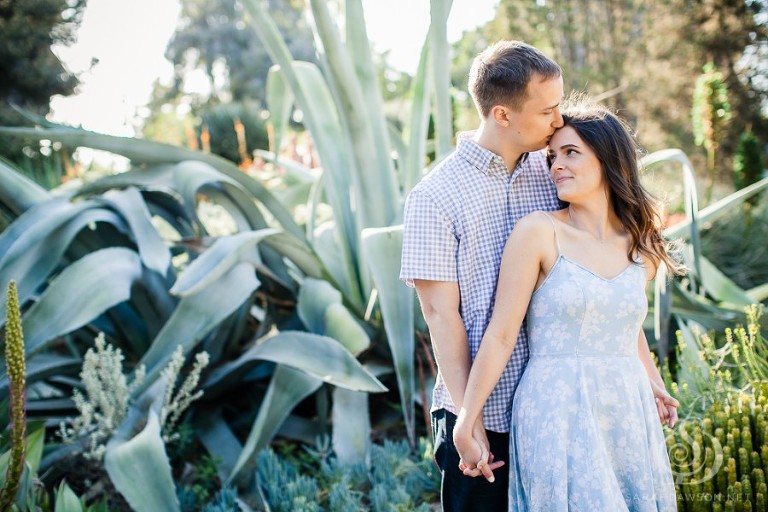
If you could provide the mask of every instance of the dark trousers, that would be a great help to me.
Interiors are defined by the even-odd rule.
[[[491,511],[502,512],[508,510],[509,448],[509,434],[486,431],[494,460],[503,460],[506,464],[494,472],[495,482],[491,483],[481,476],[475,478],[466,476],[458,469],[459,457],[453,442],[453,431],[457,416],[443,409],[432,412],[432,426],[434,441],[435,459],[441,471],[442,478],[441,491],[441,502],[445,512]]]

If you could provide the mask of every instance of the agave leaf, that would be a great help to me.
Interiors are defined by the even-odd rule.
[[[709,295],[719,302],[731,304],[735,306],[748,306],[754,302],[747,292],[741,288],[724,274],[713,264],[706,258],[702,256],[701,261],[701,268],[702,272],[701,279],[702,284]]]
[[[79,499],[72,489],[67,485],[65,480],[62,480],[57,490],[56,495],[55,512],[82,512],[83,510],[82,505]]]
[[[179,277],[171,290],[173,294],[184,297],[196,294],[228,272],[236,265],[245,262],[257,265],[261,262],[255,247],[264,238],[278,232],[273,229],[265,229],[257,231],[248,231],[225,237],[218,238],[214,244],[199,257],[191,263]]]
[[[308,331],[317,334],[325,334],[326,328],[325,324],[326,320],[325,315],[325,311],[330,304],[342,302],[342,294],[327,282],[316,279],[308,278],[303,281],[297,297],[297,314]]]
[[[324,334],[339,341],[352,355],[357,356],[369,348],[370,344],[370,339],[367,333],[360,323],[342,303],[331,303],[325,310],[324,316],[325,330]]]
[[[440,160],[452,150],[452,112],[449,89],[450,85],[450,64],[449,57],[450,49],[447,37],[447,21],[452,5],[452,0],[431,0],[430,5],[430,11],[431,21],[429,31],[431,39],[430,51],[432,63],[432,75],[435,98],[435,126],[437,145],[436,151],[437,159]]]
[[[51,353],[41,352],[32,357],[28,357],[26,364],[26,377],[28,386],[52,376],[63,375],[77,375],[82,365],[82,361],[80,358],[64,356]],[[4,365],[0,370],[0,399],[7,397],[8,380],[6,377]]]
[[[340,283],[342,292],[358,307],[363,307],[363,296],[357,285],[356,252],[358,236],[357,222],[352,212],[348,199],[351,188],[350,177],[354,162],[347,150],[349,143],[342,127],[333,97],[322,75],[315,65],[303,62],[294,62],[275,24],[259,0],[244,0],[243,5],[249,13],[251,24],[292,91],[304,115],[304,122],[313,136],[323,167],[326,184],[325,190],[337,223],[338,235],[341,241],[340,248],[344,276],[334,275],[335,280]]]
[[[293,109],[294,98],[292,93],[279,70],[279,66],[272,66],[268,72],[266,84],[266,101],[270,117],[269,121],[272,127],[270,144],[270,148],[275,155],[280,152],[283,137],[288,127],[291,113]]]
[[[419,63],[412,87],[412,96],[411,115],[409,123],[408,146],[408,152],[405,159],[405,166],[402,173],[404,194],[408,193],[420,179],[425,166],[426,144],[428,133],[429,117],[432,94],[432,84],[428,75],[428,66],[430,55],[430,46],[431,38],[429,33],[422,47]],[[393,224],[401,221],[400,215]]]
[[[700,356],[700,352],[701,348],[697,340],[692,327],[696,325],[696,322],[687,321],[680,317],[676,317],[677,321],[684,344],[681,348],[678,362],[679,366],[678,373],[678,381],[688,383],[690,389],[694,394],[698,392],[698,387],[697,382],[708,379],[709,369]]]
[[[166,276],[170,265],[170,254],[164,242],[151,222],[151,217],[148,209],[139,191],[134,188],[129,188],[123,191],[110,191],[103,196],[103,200],[109,204],[125,218],[139,250],[140,255],[146,267],[155,271],[162,276]]]
[[[186,355],[198,342],[244,303],[258,287],[260,283],[251,264],[240,261],[217,279],[210,282],[207,286],[197,293],[185,296],[181,300],[175,310],[140,361],[146,367],[147,373],[143,383],[135,389],[134,396],[138,396],[159,377],[161,371],[171,358],[177,346],[181,346]]]
[[[6,283],[11,279],[16,279],[18,283],[20,302],[25,303],[61,262],[62,258],[74,239],[84,228],[97,222],[108,222],[121,227],[123,222],[115,213],[103,208],[97,208],[94,202],[83,202],[76,205],[52,203],[49,211],[47,203],[34,207],[19,218],[0,238],[0,244],[9,247],[0,258],[0,282]],[[0,303],[0,325],[4,324],[5,303]],[[16,223],[26,230],[22,233],[16,233]]]
[[[40,466],[45,442],[45,426],[44,422],[40,422],[35,428],[30,428],[31,432],[27,437],[27,442],[25,457],[26,461],[29,465],[30,469],[33,474],[37,474]]]
[[[276,233],[265,238],[263,243],[267,245],[287,258],[297,266],[304,275],[317,278],[321,278],[333,282],[333,279],[325,268],[322,262],[310,247],[289,234],[285,233]]]
[[[256,149],[254,153],[266,161],[273,163],[286,171],[289,176],[299,182],[308,184],[316,182],[321,177],[321,172],[317,169],[313,169],[306,166],[293,160],[287,159],[279,156],[273,152],[260,149]]]
[[[39,203],[46,201],[52,196],[43,188],[21,174],[8,162],[0,157],[0,204],[3,208],[7,209],[17,216]]]
[[[357,203],[367,205],[360,209],[359,227],[382,226],[388,225],[396,218],[399,194],[394,171],[389,153],[388,137],[378,83],[378,77],[371,60],[362,7],[360,0],[347,0],[346,5],[346,22],[348,39],[345,46],[325,0],[310,0],[317,35],[321,41],[338,104],[338,112],[343,121],[355,164],[351,169],[355,174],[354,185]]]
[[[195,415],[195,430],[199,439],[205,447],[209,454],[217,459],[217,469],[220,480],[224,482],[232,472],[243,449],[241,444],[223,417],[220,407],[211,412],[207,412]]]
[[[179,511],[179,505],[170,465],[162,438],[158,416],[154,410],[150,410],[146,426],[133,438],[128,437],[128,433],[119,430],[108,443],[104,461],[105,467],[113,484],[136,512]]]
[[[248,487],[253,477],[257,455],[260,450],[266,447],[282,423],[297,404],[314,392],[322,385],[322,381],[303,372],[278,364],[268,389],[239,458],[226,482],[227,486],[236,480],[241,487]]]
[[[414,355],[415,351],[414,328],[414,293],[412,289],[402,284],[399,279],[399,271],[401,263],[402,239],[403,233],[401,225],[388,228],[374,228],[363,230],[363,249],[369,262],[371,272],[378,291],[378,298],[396,373],[406,429],[410,442],[415,446],[415,413],[413,405],[415,386]]]
[[[48,129],[36,129],[0,127],[0,134],[11,136],[27,136],[58,141],[72,147],[81,146],[107,151],[124,156],[130,159],[134,165],[145,164],[162,164],[173,163],[189,160],[205,162],[237,182],[260,202],[275,218],[282,228],[294,235],[300,240],[304,240],[303,232],[292,219],[291,215],[262,184],[245,174],[233,163],[216,155],[192,151],[187,149],[146,140],[111,136],[69,127],[60,127]]]
[[[378,392],[386,391],[386,387],[358,362],[337,339],[299,331],[281,331],[280,333],[265,340],[251,348],[238,359],[258,359],[267,360],[296,369],[323,381],[338,386],[357,391]]]
[[[753,302],[763,302],[768,296],[768,283],[755,287],[747,291],[748,296],[752,299]]]
[[[336,387],[333,391],[333,400],[332,419],[333,425],[332,440],[335,453],[340,463],[347,465],[361,463],[369,464],[371,428],[369,408],[369,395],[365,393]]]
[[[664,267],[660,267],[654,280],[654,305],[655,307],[653,315],[654,321],[654,337],[658,345],[658,357],[662,365],[668,353],[670,332],[670,325],[672,318],[672,283],[669,281],[667,273]]]
[[[30,307],[23,319],[23,327],[27,354],[30,356],[43,349],[47,343],[58,337],[84,325],[110,308],[130,298],[132,284],[141,277],[141,265],[139,257],[134,251],[122,248],[107,248],[86,255],[69,266],[53,280],[37,302]]]

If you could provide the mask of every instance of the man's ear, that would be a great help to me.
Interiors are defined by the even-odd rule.
[[[509,127],[509,119],[508,117],[510,110],[509,108],[501,105],[495,105],[490,112],[490,117],[494,122],[503,127]]]

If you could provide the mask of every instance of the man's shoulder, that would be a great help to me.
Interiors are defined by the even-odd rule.
[[[423,193],[429,195],[437,194],[442,195],[456,188],[457,184],[467,175],[466,168],[470,165],[455,151],[449,155],[437,164],[426,174],[421,179],[413,188],[411,193]]]

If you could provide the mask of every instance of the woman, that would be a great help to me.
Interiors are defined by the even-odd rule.
[[[485,441],[472,435],[481,420],[482,407],[514,348],[518,332],[527,313],[530,359],[513,399],[510,438],[510,511],[664,511],[676,509],[675,492],[659,416],[668,420],[668,409],[654,400],[650,385],[663,386],[641,327],[648,308],[645,290],[660,264],[677,274],[683,269],[668,256],[657,211],[639,181],[636,143],[623,123],[604,107],[583,105],[564,114],[564,125],[550,139],[551,176],[560,197],[569,207],[552,213],[536,212],[522,219],[512,232],[503,254],[493,315],[473,364],[453,436],[460,453],[468,452]],[[484,455],[478,466],[489,463]]]

